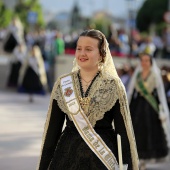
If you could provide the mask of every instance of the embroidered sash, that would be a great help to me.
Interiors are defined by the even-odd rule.
[[[60,85],[61,83],[62,94],[66,104],[70,113],[70,117],[71,117],[79,133],[83,139],[90,148],[102,162],[107,168],[109,170],[119,170],[119,166],[115,157],[111,150],[110,150],[102,139],[95,131],[89,121],[87,117],[80,106],[75,88],[73,84],[73,80],[72,75],[68,75],[66,76],[61,78]],[[127,170],[127,165],[122,165],[123,169],[121,170]]]
[[[137,85],[141,95],[146,99],[156,112],[159,112],[159,107],[157,102],[153,95],[149,93],[147,89],[143,83],[143,81],[140,75],[140,72],[137,76]]]

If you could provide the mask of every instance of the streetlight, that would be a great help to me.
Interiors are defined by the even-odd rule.
[[[132,55],[133,51],[132,44],[133,46],[133,30],[136,26],[135,22],[136,14],[136,1],[138,0],[126,0],[127,2],[128,13],[128,17],[129,33],[129,47],[130,47],[128,56],[128,60],[129,62]]]

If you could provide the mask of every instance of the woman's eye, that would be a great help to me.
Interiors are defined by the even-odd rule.
[[[79,51],[82,49],[78,48],[75,50]]]

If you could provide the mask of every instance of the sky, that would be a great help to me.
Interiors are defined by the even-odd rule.
[[[108,12],[114,16],[117,16],[125,18],[127,17],[128,9],[131,8],[136,10],[137,9],[141,6],[144,0],[40,0],[40,4],[41,4],[44,10],[48,10],[52,12],[57,13],[65,11],[70,11],[76,2],[81,10],[81,14],[85,16],[90,16],[95,12],[100,10],[104,10]]]

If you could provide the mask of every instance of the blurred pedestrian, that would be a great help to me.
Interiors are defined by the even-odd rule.
[[[52,88],[54,84],[56,75],[57,74],[56,71],[56,67],[57,57],[63,55],[65,52],[65,43],[63,39],[62,33],[58,32],[57,32],[51,45],[51,51],[50,53],[46,53],[46,70],[48,81],[49,90],[52,91]]]
[[[133,134],[133,129],[131,125],[131,120],[127,102],[125,89],[120,79],[117,74],[105,36],[100,31],[91,29],[81,33],[77,42],[74,64],[72,72],[66,75],[59,77],[53,88],[45,128],[42,144],[42,149],[38,170],[76,170],[80,169],[97,170],[115,169],[118,165],[118,146],[120,142],[117,143],[116,135],[120,133],[122,140],[122,154],[124,164],[128,164],[128,170],[138,170],[138,163],[135,140]],[[66,127],[62,133],[65,118],[66,120]],[[114,119],[114,123],[115,129],[112,128],[112,123]]]
[[[53,51],[55,56],[56,56],[64,54],[65,50],[65,44],[63,38],[63,36],[61,32],[57,32],[55,38],[54,43],[54,47]]]
[[[163,53],[162,51],[163,55],[162,53],[162,58],[169,59],[170,59],[170,27],[169,26],[167,27],[163,30],[162,36],[163,44]]]
[[[12,53],[15,47],[19,44],[24,42],[24,31],[23,26],[19,18],[18,17],[14,17],[12,20],[12,21],[7,30],[7,35],[5,41],[4,39],[4,44],[3,48],[5,52]]]
[[[146,161],[152,160],[156,160],[164,158],[168,155],[168,149],[170,146],[170,123],[169,112],[165,95],[164,87],[160,71],[151,55],[147,53],[143,53],[139,55],[140,57],[140,65],[136,68],[135,72],[132,77],[128,90],[128,96],[130,105],[130,109],[135,135],[139,157],[141,165],[141,170],[144,170],[146,167]]]
[[[124,64],[121,70],[121,73],[120,78],[125,87],[125,88],[127,92],[128,85],[131,79],[131,77],[133,73],[134,69],[133,66],[127,65],[129,64]]]
[[[19,86],[18,91],[20,92],[24,92],[29,94],[29,101],[32,102],[33,102],[33,94],[45,94],[46,91],[47,81],[44,62],[42,57],[41,52],[38,46],[33,46],[29,53],[28,52],[27,57],[22,67],[21,67],[19,79]]]
[[[116,53],[120,51],[120,43],[118,37],[118,32],[116,28],[112,25],[109,25],[108,28],[108,33],[107,40],[109,44],[109,49],[116,54]]]
[[[19,72],[21,67],[24,62],[26,57],[27,49],[24,43],[23,44],[19,44],[15,47],[12,57],[10,59],[10,71],[9,76],[7,82],[7,86],[10,87],[15,87],[16,89],[18,82]]]
[[[153,42],[153,37],[151,36],[147,36],[149,35],[143,37],[143,41],[139,46],[137,51],[138,53],[139,54],[143,52],[147,49],[148,49],[148,53],[153,56],[155,52],[156,48],[155,44]]]

